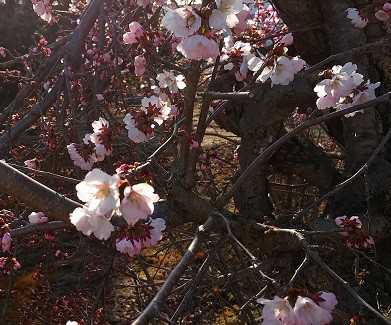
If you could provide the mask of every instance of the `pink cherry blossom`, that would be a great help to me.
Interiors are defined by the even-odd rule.
[[[238,13],[236,15],[238,19],[238,23],[237,24],[233,29],[235,33],[235,34],[239,34],[245,31],[248,27],[247,21],[250,17],[251,19],[250,11],[249,7],[245,5],[244,4],[242,10]]]
[[[297,324],[304,325],[325,325],[330,323],[333,319],[329,311],[326,310],[317,305],[313,300],[307,297],[303,297],[299,296],[296,301],[295,305],[293,309],[295,315],[297,319]]]
[[[96,94],[96,99],[99,101],[103,101],[104,100],[104,96],[101,94]]]
[[[77,195],[80,200],[86,203],[86,207],[91,211],[98,215],[103,215],[118,208],[119,204],[119,192],[118,187],[120,178],[117,174],[111,176],[96,168],[91,171],[85,176],[85,180],[76,185]]]
[[[215,59],[219,54],[219,47],[217,43],[213,40],[201,35],[195,35],[184,39],[178,44],[177,49],[184,56],[189,59],[195,60],[208,59]]]
[[[383,10],[378,10],[375,14],[375,16],[378,20],[383,21],[387,21],[390,17],[389,13]]]
[[[134,61],[135,73],[136,76],[140,76],[140,75],[144,74],[145,70],[146,70],[146,66],[147,62],[145,57],[141,55],[142,56],[138,55],[140,56],[136,56]]]
[[[41,212],[32,212],[28,217],[30,223],[33,224],[38,224],[45,223],[49,222],[49,219]]]
[[[350,228],[350,230],[346,232],[341,232],[341,235],[348,236],[346,241],[347,245],[356,249],[360,248],[360,246],[366,248],[370,245],[374,245],[375,243],[372,237],[370,236],[362,230],[362,224],[358,217],[356,216],[349,218],[347,216],[343,216],[335,219],[335,223],[342,228]]]
[[[137,221],[147,219],[149,215],[153,213],[154,209],[154,203],[159,200],[159,196],[154,193],[154,188],[150,185],[145,183],[141,183],[135,185],[126,187],[124,191],[124,197],[119,207],[120,212],[129,225],[133,225],[137,223]]]
[[[293,42],[293,38],[292,33],[287,33],[289,34],[284,35],[282,39],[281,38],[281,43],[285,44],[284,45],[284,46],[288,46],[292,44]]]
[[[142,26],[137,22],[133,22],[129,24],[129,32],[128,32],[123,35],[123,39],[126,44],[135,44],[139,42],[144,36],[144,31]]]
[[[3,252],[9,251],[9,250],[11,246],[12,239],[10,233],[11,232],[4,232],[2,236],[0,237],[1,241],[1,247]]]
[[[120,239],[117,239],[116,247],[117,251],[121,252],[122,253],[127,254],[131,257],[137,255],[141,252],[142,246],[142,245],[141,241],[134,239],[131,240],[124,238]]]
[[[32,169],[37,169],[37,159],[35,158],[33,159],[24,161],[24,164],[28,167]]]
[[[348,13],[347,18],[351,19],[354,26],[358,28],[363,28],[367,25],[368,21],[367,17],[362,13],[362,11],[355,8],[349,8],[346,10]]]
[[[148,247],[149,248],[157,245],[157,244],[162,238],[162,233],[166,228],[165,220],[161,218],[155,218],[157,219],[152,219],[147,225],[149,232],[149,234],[143,238],[143,243],[144,247]]]
[[[169,30],[177,37],[185,38],[190,36],[194,34],[201,26],[201,17],[197,14],[196,14],[192,8],[188,6],[185,6],[180,8],[173,10],[167,7],[164,9],[167,11],[165,15],[162,19],[162,24]]]
[[[335,308],[338,302],[335,295],[333,293],[320,291],[318,294],[318,299],[317,304],[318,302],[319,307],[326,310],[331,313]]]

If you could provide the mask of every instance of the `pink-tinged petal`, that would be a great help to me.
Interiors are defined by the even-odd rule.
[[[389,13],[383,10],[378,10],[375,14],[375,16],[378,20],[383,21],[387,21],[390,17]]]
[[[335,295],[334,294],[329,292],[325,292],[321,291],[320,294],[320,298],[321,298],[325,301],[319,301],[318,303],[320,307],[330,312],[331,313],[335,308],[335,307],[338,303],[338,302]]]

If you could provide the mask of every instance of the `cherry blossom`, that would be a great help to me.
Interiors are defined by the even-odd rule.
[[[32,212],[28,217],[30,223],[33,224],[39,224],[48,222],[50,220],[41,212]]]
[[[137,5],[140,6],[144,7],[144,8],[148,5],[150,4],[150,0],[137,0]]]
[[[104,96],[101,94],[96,94],[96,99],[99,101],[103,101],[104,100]]]
[[[33,169],[37,169],[38,167],[38,160],[39,159],[36,158],[32,159],[24,161],[24,164],[29,168]]]
[[[153,213],[154,209],[154,203],[159,200],[159,195],[154,193],[154,188],[150,185],[145,183],[142,183],[126,187],[124,191],[124,196],[119,207],[120,212],[129,225],[133,225],[137,223],[140,219],[143,220],[147,219],[149,215]]]
[[[136,56],[134,60],[135,74],[137,76],[143,75],[146,69],[147,62],[145,57],[141,55],[142,56],[138,55],[140,56]]]
[[[12,269],[15,271],[19,269],[21,266],[19,262],[14,258],[4,257],[0,257],[0,269],[3,269],[3,273],[8,274],[10,274]]]
[[[43,0],[45,1],[41,1],[33,2],[33,9],[36,14],[42,19],[48,22],[52,21],[51,8],[50,4],[48,0]]]
[[[88,236],[93,233],[98,239],[103,240],[107,240],[110,236],[112,231],[114,231],[114,228],[109,219],[104,216],[98,215],[84,206],[75,209],[70,215],[70,219],[71,223],[75,226],[78,231],[81,231],[84,235]]]
[[[263,320],[262,324],[267,325],[274,325],[272,324],[281,325],[296,325],[296,318],[292,308],[288,300],[275,296],[273,300],[263,299],[264,298],[257,299],[257,302],[264,305],[263,311],[262,312],[262,316]]]
[[[128,113],[122,121],[126,124],[125,128],[128,129],[128,135],[129,139],[130,139],[136,143],[139,143],[148,141],[154,134],[154,132],[152,128],[146,132],[140,131],[140,130],[136,125],[136,118],[132,115]]]
[[[112,133],[110,129],[110,125],[108,121],[101,117],[100,116],[99,120],[93,122],[92,125],[94,132],[90,137],[91,142],[95,144],[95,151],[98,161],[104,160],[104,156],[110,156],[112,152],[111,137]]]
[[[319,109],[323,109],[331,107],[335,107],[340,101],[340,97],[344,97],[349,95],[353,90],[363,82],[363,75],[356,72],[357,68],[357,65],[349,62],[343,66],[339,65],[335,66],[330,70],[324,71],[321,76],[324,79],[320,81],[314,89],[317,94],[319,98],[317,101],[317,106]]]
[[[119,207],[119,194],[118,187],[120,178],[116,174],[112,176],[109,175],[99,169],[94,169],[85,175],[85,180],[76,185],[77,195],[80,200],[86,203],[86,207],[91,211],[98,215],[103,215]]]
[[[261,82],[265,82],[270,76],[271,82],[271,86],[278,85],[288,85],[294,79],[294,75],[305,67],[306,64],[304,60],[303,60],[298,57],[294,57],[290,59],[285,56],[281,56],[274,60],[272,64],[265,67],[262,72],[258,78]],[[262,59],[257,58],[253,58],[249,60],[249,69],[253,71],[257,71],[262,65]]]
[[[175,76],[173,72],[167,70],[163,70],[163,73],[158,73],[156,78],[159,82],[159,87],[163,88],[167,88],[168,87],[170,89],[171,93],[175,94],[186,87],[186,83],[184,81],[185,77],[181,74],[177,76]]]
[[[165,15],[162,19],[162,24],[176,36],[178,37],[185,38],[190,36],[194,34],[201,26],[201,18],[191,7],[186,6],[173,10],[167,6],[165,9],[167,11]]]
[[[313,299],[321,308],[326,310],[331,313],[335,308],[338,302],[335,295],[333,293],[321,291],[316,295],[317,297],[317,299],[315,300]]]
[[[355,27],[359,28],[363,28],[367,25],[368,21],[368,20],[367,16],[366,18],[362,11],[355,8],[348,8],[346,11],[348,12],[347,17],[348,18],[352,20],[352,23]]]
[[[142,244],[140,240],[134,239],[131,240],[124,238],[120,239],[117,239],[116,247],[117,251],[121,252],[122,253],[127,254],[131,257],[132,257],[139,254],[140,253],[142,248]]]
[[[68,152],[75,165],[79,167],[83,170],[91,170],[92,166],[96,160],[96,156],[93,144],[90,140],[90,134],[86,134],[83,139],[83,143],[81,144],[72,143],[67,146]]]
[[[295,315],[297,319],[297,324],[304,325],[325,325],[330,323],[333,319],[330,312],[324,309],[319,306],[311,299],[307,297],[303,297],[299,296],[296,301],[295,305],[293,309]]]
[[[293,42],[293,38],[292,33],[287,33],[289,34],[284,35],[282,39],[281,38],[281,43],[285,44],[284,45],[284,46],[288,46],[292,44]]]
[[[248,6],[244,5],[243,6],[242,10],[238,13],[236,15],[238,19],[238,23],[237,24],[233,29],[235,33],[235,34],[239,34],[245,31],[248,27],[248,26],[247,22],[250,17],[251,19],[250,9]]]
[[[165,220],[161,218],[155,218],[157,219],[153,219],[146,224],[148,228],[149,233],[145,236],[143,238],[143,243],[144,247],[148,247],[149,248],[157,245],[157,244],[162,238],[162,233],[166,228]]]
[[[215,0],[216,6],[218,8],[213,10],[211,15],[209,18],[209,24],[211,28],[227,30],[230,28],[234,28],[239,22],[239,18],[236,15],[243,10],[243,0]]]
[[[184,39],[178,44],[177,49],[184,56],[189,59],[195,60],[208,59],[215,59],[219,54],[219,47],[217,43],[213,40],[201,35],[194,35]]]
[[[133,22],[129,24],[129,32],[123,34],[123,39],[126,44],[135,44],[139,42],[144,36],[144,31],[142,26],[137,22]]]
[[[11,232],[3,232],[2,236],[0,237],[1,241],[1,247],[3,252],[5,252],[9,250],[11,246],[12,239],[10,233]]]
[[[383,9],[378,10],[375,14],[375,16],[378,20],[383,21],[387,21],[391,16],[391,3],[386,3],[383,5]]]

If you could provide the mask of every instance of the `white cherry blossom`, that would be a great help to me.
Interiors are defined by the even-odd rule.
[[[162,19],[162,24],[169,30],[177,37],[185,38],[194,34],[201,26],[201,17],[195,13],[191,7],[186,6],[174,10],[168,7],[164,8],[167,12]]]
[[[86,203],[86,207],[91,211],[98,215],[103,215],[119,207],[119,192],[118,187],[120,178],[117,174],[111,176],[96,168],[86,174],[85,180],[76,185],[77,195],[80,200]]]
[[[239,19],[236,15],[243,10],[243,0],[215,0],[217,9],[213,10],[211,15],[209,18],[209,23],[210,27],[217,29],[221,29],[226,30],[233,28],[239,23]]]
[[[125,127],[128,131],[128,136],[133,142],[138,143],[146,142],[153,137],[154,134],[152,129],[152,132],[145,133],[139,130],[136,126],[134,117],[130,114],[128,113],[123,120],[126,126]]]
[[[307,297],[303,297],[299,296],[297,300],[293,309],[295,315],[297,319],[297,324],[304,325],[325,325],[330,323],[333,319],[329,311],[326,310],[317,305],[313,300]]]
[[[97,238],[101,240],[105,240],[109,238],[114,228],[109,219],[104,216],[98,215],[84,206],[75,209],[70,215],[70,219],[71,223],[75,226],[78,231],[81,231],[84,235],[88,236],[93,233]]]
[[[348,8],[346,11],[348,12],[347,17],[348,18],[352,20],[352,24],[356,27],[359,28],[363,28],[367,25],[368,21],[367,17],[359,10],[355,8]]]
[[[275,296],[273,300],[263,299],[264,298],[257,299],[257,302],[264,305],[262,313],[262,317],[263,321],[262,324],[271,325],[296,325],[296,319],[292,308],[289,302],[285,299]]]

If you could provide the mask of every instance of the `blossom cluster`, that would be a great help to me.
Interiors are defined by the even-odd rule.
[[[293,81],[295,74],[302,70],[305,66],[306,62],[297,56],[295,57],[290,57],[286,55],[288,51],[287,47],[293,43],[293,38],[291,34],[286,34],[281,40],[280,44],[275,47],[266,57],[253,57],[248,60],[248,66],[249,70],[256,72],[263,69],[257,80],[264,82],[270,78],[271,80],[271,86],[276,85],[287,85]]]
[[[212,11],[207,14],[208,18],[205,21],[205,13],[201,12],[197,9],[189,6],[185,6],[175,9],[169,7],[165,7],[166,13],[162,19],[162,23],[176,38],[180,39],[179,44],[175,47],[185,58],[194,60],[209,59],[215,59],[220,53],[218,44],[220,32],[229,32],[233,30],[237,33],[244,31],[247,27],[246,19],[250,16],[248,7],[244,5],[242,0],[216,0],[210,4]]]
[[[105,156],[110,156],[112,152],[112,148],[111,141],[112,132],[108,121],[101,117],[100,116],[99,120],[93,122],[92,125],[94,133],[85,135],[82,144],[70,143],[67,147],[69,154],[75,165],[79,167],[84,170],[90,170],[95,162],[104,160]]]
[[[155,246],[162,238],[162,231],[164,231],[166,227],[164,219],[160,218],[150,219],[147,223],[142,223],[138,221],[133,227],[123,233],[120,238],[117,239],[116,243],[116,247],[118,251],[122,253],[127,254],[132,257],[139,254],[143,247],[149,248]]]
[[[362,230],[362,223],[357,216],[352,216],[350,219],[346,216],[336,217],[335,222],[339,227],[344,228],[349,228],[350,230],[345,232],[341,232],[341,235],[348,236],[346,242],[348,246],[357,249],[361,247],[366,248],[371,245],[374,245],[375,243],[372,237],[370,236]]]
[[[386,21],[390,19],[391,15],[391,3],[385,3],[382,8],[383,9],[378,10],[375,14],[375,16],[378,20],[382,21]]]
[[[282,325],[325,325],[331,323],[333,319],[331,313],[335,308],[338,301],[333,293],[325,292],[321,291],[316,294],[307,296],[293,294],[292,296],[291,290],[287,297],[282,298],[275,296],[273,300],[263,299],[264,298],[257,299],[257,302],[263,304],[264,306],[262,313],[263,325],[281,324]]]
[[[48,22],[51,22],[52,18],[51,8],[52,10],[52,8],[49,0],[39,1],[35,0],[31,0],[33,5],[34,12],[42,19]]]
[[[349,8],[347,9],[348,15],[347,13],[347,18],[351,19],[352,24],[356,27],[358,28],[362,28],[366,27],[368,23],[368,19],[366,15],[365,14],[363,9],[360,10],[355,8]],[[388,2],[383,4],[382,8],[377,10],[374,15],[379,21],[386,22],[390,19],[391,15],[391,3],[388,3]]]
[[[43,214],[45,213],[39,212],[32,212],[28,217],[30,224],[40,224],[49,222],[49,219]]]
[[[343,66],[339,65],[335,66],[328,70],[324,71],[320,74],[322,80],[315,86],[314,90],[319,98],[316,103],[319,109],[334,108],[338,110],[344,109],[363,103],[372,99],[376,98],[375,89],[380,86],[380,81],[372,85],[369,80],[364,84],[363,83],[364,79],[362,74],[356,72],[357,68],[357,65],[349,62]],[[347,114],[348,117],[356,113]]]
[[[126,126],[125,126],[128,131],[128,138],[137,143],[145,142],[152,138],[154,134],[155,123],[161,125],[163,121],[168,119],[171,109],[168,105],[168,103],[155,96],[148,97],[144,97],[141,102],[141,106],[139,110],[133,111],[127,114],[123,120]]]
[[[76,185],[77,195],[80,200],[85,203],[83,207],[76,208],[70,215],[71,224],[74,224],[79,231],[88,236],[92,234],[100,240],[108,239],[115,228],[110,221],[114,215],[123,216],[129,227],[129,234],[120,239],[124,241],[116,246],[121,252],[126,250],[123,245],[127,245],[126,240],[139,243],[138,247],[139,251],[143,247],[151,247],[157,243],[161,238],[161,231],[165,229],[163,218],[142,223],[154,210],[154,203],[159,200],[158,194],[154,193],[154,189],[150,184],[143,183],[131,185],[125,180],[121,180],[119,175],[109,175],[99,169],[94,169],[86,175],[85,180]]]

